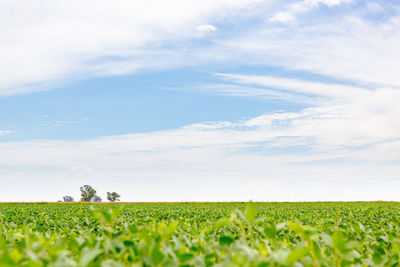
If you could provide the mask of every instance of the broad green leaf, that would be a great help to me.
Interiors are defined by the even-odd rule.
[[[292,265],[296,262],[300,260],[306,255],[308,254],[308,249],[305,247],[300,248],[294,249],[293,252],[292,250],[286,260],[286,262],[288,265]]]
[[[256,216],[256,207],[254,202],[249,202],[247,205],[247,207],[244,215],[248,222],[249,221],[251,223],[255,220]]]

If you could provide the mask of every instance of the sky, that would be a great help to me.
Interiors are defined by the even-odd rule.
[[[86,184],[92,185],[104,200],[108,191],[120,192],[122,201],[365,201],[380,200],[400,201],[400,16],[400,2],[396,0],[375,1],[351,0],[170,0],[16,1],[0,0],[0,201],[56,201],[69,194],[79,201],[79,187]]]

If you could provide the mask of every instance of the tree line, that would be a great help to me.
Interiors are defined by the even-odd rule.
[[[80,201],[83,202],[102,202],[102,198],[96,194],[97,192],[92,186],[88,185],[83,185],[85,186],[80,187],[81,197]],[[121,197],[118,193],[114,192],[107,192],[107,200],[111,202],[120,201],[120,197]],[[64,196],[63,199],[64,202],[74,202],[74,198],[71,196]]]

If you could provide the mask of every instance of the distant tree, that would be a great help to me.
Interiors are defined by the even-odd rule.
[[[64,202],[74,202],[74,200],[72,196],[64,196],[63,198]]]
[[[119,201],[121,196],[118,193],[114,192],[107,192],[107,200],[109,200],[111,202]]]
[[[95,195],[93,199],[94,202],[102,202],[102,198],[100,196],[96,195]]]
[[[89,185],[85,185],[82,187],[80,187],[81,195],[81,201],[88,202],[92,201],[96,195],[96,190],[94,190],[94,188]]]

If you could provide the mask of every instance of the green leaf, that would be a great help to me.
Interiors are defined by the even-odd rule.
[[[305,256],[308,254],[308,249],[305,247],[301,247],[303,248],[298,248],[292,251],[289,255],[286,260],[286,262],[288,265],[292,265],[296,262],[300,260]]]
[[[343,234],[340,230],[336,229],[332,235],[331,235],[333,243],[336,249],[337,248],[340,252],[345,253],[349,250],[346,247],[346,242],[344,238]]]
[[[155,246],[152,251],[151,254],[151,258],[154,264],[158,264],[162,262],[164,258],[164,256],[162,252],[161,252],[157,246]]]
[[[267,237],[272,238],[275,236],[276,232],[276,228],[275,224],[271,223],[264,227],[264,231]]]
[[[372,258],[373,262],[377,265],[379,264],[383,261],[382,256],[378,253],[374,253],[372,256]]]
[[[139,230],[136,225],[132,224],[131,223],[128,227],[130,232],[133,233],[137,233]]]
[[[190,253],[186,253],[179,256],[180,261],[184,263],[194,258],[194,255]]]
[[[227,246],[231,245],[234,241],[231,237],[225,236],[221,237],[220,236],[219,243],[222,245],[227,245]]]
[[[82,254],[80,260],[80,265],[83,266],[88,266],[96,257],[102,253],[102,250],[98,249],[90,249],[86,247],[82,252]]]
[[[230,219],[228,218],[223,218],[219,219],[215,224],[216,229],[217,228],[221,228],[226,226],[230,224]]]
[[[245,213],[245,218],[246,218],[248,222],[252,223],[255,220],[256,216],[256,210],[255,203],[253,202],[249,202],[247,205],[247,207]]]

